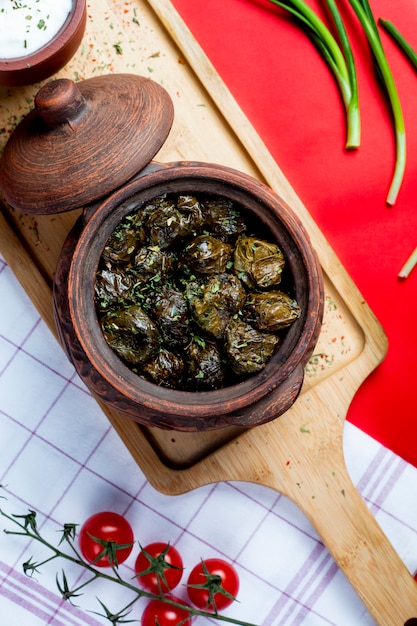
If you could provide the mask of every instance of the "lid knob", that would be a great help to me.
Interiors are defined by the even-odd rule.
[[[86,103],[84,98],[77,85],[72,81],[68,79],[58,79],[44,85],[36,94],[34,103],[37,110],[49,128],[54,128],[61,124],[67,123],[73,125],[86,109]]]

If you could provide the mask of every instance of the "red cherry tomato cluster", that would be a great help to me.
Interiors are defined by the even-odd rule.
[[[138,583],[143,589],[161,597],[150,601],[144,610],[141,622],[142,626],[178,626],[191,626],[191,617],[186,604],[171,593],[180,583],[183,573],[183,560],[177,549],[166,542],[155,542],[141,547],[135,562],[135,572]],[[82,526],[79,533],[79,544],[82,555],[89,562],[99,567],[116,567],[127,559],[131,553],[134,543],[133,531],[128,521],[122,516],[114,512],[104,511],[91,516]],[[190,601],[199,609],[214,612],[224,609],[235,600],[239,587],[239,578],[233,565],[219,558],[204,559],[194,567],[188,577],[186,587]],[[177,606],[169,602],[174,602],[183,606]]]
[[[232,565],[222,559],[212,558],[203,560],[194,567],[188,577],[186,586],[189,599],[197,608],[208,611],[216,612],[227,607],[235,600],[239,587],[239,579],[236,571]],[[179,603],[183,602],[169,593],[179,584],[182,574],[182,560],[177,550],[168,544],[162,543],[156,543],[142,549],[136,561],[135,569],[139,584],[149,590],[159,593],[162,587],[168,592],[165,598]],[[159,600],[152,600],[146,608],[142,616],[141,626],[176,626],[180,624],[191,626],[191,618],[186,610],[180,608]],[[162,565],[160,560],[156,569],[152,566],[162,554],[165,558],[167,566],[163,580],[159,579],[155,571]]]

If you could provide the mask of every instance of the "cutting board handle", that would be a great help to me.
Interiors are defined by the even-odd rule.
[[[322,440],[321,444],[314,440],[314,426],[306,425],[304,434],[300,428],[292,449],[280,450],[279,442],[269,441],[269,447],[278,450],[279,463],[286,467],[263,478],[263,482],[290,497],[303,511],[317,531],[326,546],[379,626],[417,626],[417,584],[396,552],[352,482],[345,464],[342,447],[336,442]]]
[[[380,626],[399,626],[417,624],[417,585],[351,481],[347,471],[342,470],[341,465],[333,475],[332,464],[329,468],[329,483],[324,486],[322,479],[317,485],[317,498],[312,497],[310,507],[315,521],[315,525],[327,547]],[[304,511],[310,515],[304,502]]]

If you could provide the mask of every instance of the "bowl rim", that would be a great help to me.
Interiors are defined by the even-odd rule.
[[[298,368],[305,365],[315,345],[322,321],[323,305],[323,287],[321,271],[317,256],[311,245],[310,239],[302,223],[292,210],[272,189],[248,175],[228,167],[198,162],[182,162],[164,165],[161,169],[136,179],[107,198],[91,216],[76,243],[68,275],[69,308],[71,320],[78,341],[89,361],[94,363],[95,369],[106,382],[132,401],[150,410],[181,418],[204,417],[236,412],[259,400],[281,385]],[[117,210],[128,213],[126,206],[138,193],[149,193],[149,199],[158,195],[155,190],[160,186],[176,189],[185,183],[195,186],[197,180],[201,183],[202,178],[216,182],[219,186],[219,195],[229,196],[230,189],[238,187],[238,195],[250,196],[259,206],[268,207],[263,217],[266,225],[280,217],[274,209],[279,205],[285,222],[284,228],[296,244],[299,260],[303,264],[307,283],[307,309],[301,318],[293,326],[296,337],[291,353],[291,358],[281,363],[273,357],[262,371],[237,384],[211,391],[191,392],[161,387],[142,378],[130,370],[109,347],[102,334],[95,311],[94,298],[94,287],[100,256],[93,248],[92,241],[103,249],[106,241],[121,218]],[[90,320],[86,321],[85,311],[89,312]]]
[[[0,74],[25,71],[28,72],[32,69],[36,68],[62,52],[62,49],[71,44],[73,40],[77,35],[86,14],[86,0],[72,0],[72,8],[67,18],[61,28],[52,39],[39,49],[28,55],[10,58],[7,59],[0,57]]]

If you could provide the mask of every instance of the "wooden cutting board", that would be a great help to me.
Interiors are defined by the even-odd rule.
[[[268,184],[291,206],[305,224],[320,258],[325,284],[325,311],[323,327],[316,350],[306,369],[302,393],[292,408],[277,420],[248,431],[229,429],[207,433],[183,433],[145,428],[103,407],[105,413],[135,460],[154,487],[173,496],[211,482],[226,480],[250,481],[271,487],[291,498],[308,517],[379,625],[390,626],[417,623],[417,586],[353,486],[345,466],[342,447],[344,421],[349,404],[361,383],[382,360],[387,350],[387,340],[380,325],[304,206],[175,10],[168,0],[128,1],[90,0],[87,28],[83,43],[75,57],[59,75],[78,81],[95,75],[117,72],[137,73],[161,83],[171,95],[175,109],[175,120],[171,134],[157,157],[158,161],[194,160],[220,163],[246,172]],[[21,215],[3,206],[0,215],[0,250],[46,322],[54,332],[51,296],[52,276],[62,244],[80,210],[54,217]],[[0,88],[0,151],[5,144],[12,129],[31,108],[38,85],[17,89]]]

